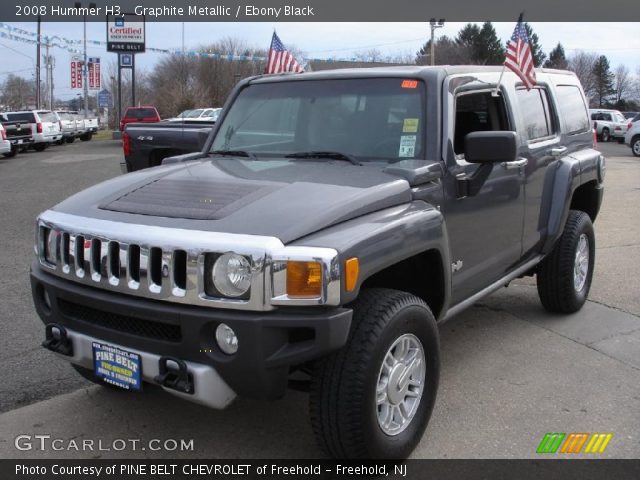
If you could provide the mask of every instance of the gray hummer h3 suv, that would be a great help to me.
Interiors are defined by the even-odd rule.
[[[439,371],[438,325],[517,277],[535,274],[541,303],[551,312],[577,312],[586,301],[593,274],[595,243],[593,226],[603,197],[604,159],[594,148],[594,135],[580,83],[570,71],[538,70],[536,87],[528,91],[514,74],[506,73],[497,90],[500,67],[442,67],[377,68],[253,77],[240,82],[229,99],[202,152],[166,159],[161,166],[114,178],[77,194],[39,215],[31,283],[36,309],[46,326],[44,346],[69,360],[81,374],[99,383],[138,391],[146,381],[187,400],[222,409],[240,395],[268,399],[282,398],[288,386],[308,389],[312,427],[323,450],[334,457],[396,458],[408,456],[424,432],[436,399]]]

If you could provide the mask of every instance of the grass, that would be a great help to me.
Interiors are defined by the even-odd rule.
[[[105,130],[100,130],[96,133],[93,135],[92,140],[111,140],[112,138],[112,132],[109,128]]]

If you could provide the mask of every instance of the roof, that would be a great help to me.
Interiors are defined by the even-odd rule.
[[[429,78],[452,75],[486,73],[499,73],[503,71],[504,66],[466,65],[454,65],[422,66],[414,65],[384,66],[377,66],[366,68],[342,68],[310,72],[302,74],[290,73],[263,75],[251,78],[249,81],[258,83],[285,80],[298,80],[344,78],[391,77],[416,77]],[[573,71],[539,68],[536,72],[547,74],[567,75],[574,76]],[[505,70],[505,74],[511,74],[509,70]]]

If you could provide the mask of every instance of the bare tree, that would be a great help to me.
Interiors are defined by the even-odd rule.
[[[30,107],[35,101],[35,93],[36,91],[35,82],[13,74],[9,74],[6,79],[2,84],[2,93],[0,96],[0,104],[2,104],[9,110],[18,110]]]
[[[614,73],[615,75],[614,85],[616,98],[616,103],[620,103],[623,98],[625,94],[630,93],[632,85],[632,79],[630,73],[628,69],[625,65],[621,64],[616,68]]]
[[[591,52],[575,51],[568,59],[568,68],[576,74],[580,81],[586,95],[590,102],[595,98],[596,92],[596,80],[593,72],[595,63],[598,59],[598,54]]]

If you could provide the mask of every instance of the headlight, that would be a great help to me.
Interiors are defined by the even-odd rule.
[[[49,229],[45,229],[45,236],[44,249],[45,247],[44,257],[47,262],[52,265],[57,265],[57,244],[59,233],[55,230]]]
[[[218,292],[227,297],[235,298],[240,297],[247,293],[251,284],[251,267],[249,261],[243,256],[233,253],[225,253],[216,260],[211,273],[214,286]]]

